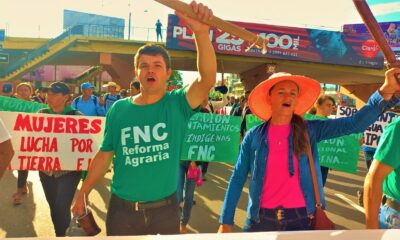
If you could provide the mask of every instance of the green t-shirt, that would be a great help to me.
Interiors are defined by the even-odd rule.
[[[389,166],[395,169],[388,175],[384,181],[383,186],[383,193],[399,202],[400,202],[400,149],[399,145],[400,131],[400,117],[388,125],[386,126],[384,131],[381,137],[376,151],[374,157],[374,159]]]
[[[174,193],[177,189],[178,173],[181,149],[184,138],[184,133],[187,127],[189,119],[195,112],[191,108],[186,99],[186,89],[181,89],[167,92],[163,98],[154,104],[146,105],[137,105],[132,103],[131,98],[116,101],[107,113],[103,140],[99,150],[106,151],[114,151],[114,173],[111,184],[111,192],[121,198],[130,201],[155,201],[166,197]]]

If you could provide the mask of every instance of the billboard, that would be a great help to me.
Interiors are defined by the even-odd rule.
[[[385,22],[379,23],[380,26],[382,30],[387,41],[391,47],[393,51],[400,51],[400,22],[397,22],[393,21],[391,22]],[[343,31],[350,34],[365,34],[369,35],[369,33],[365,25],[363,24],[345,24],[343,27]]]
[[[358,66],[380,69],[383,68],[383,57],[379,54],[379,50],[371,40],[370,36],[366,34],[349,34],[340,32],[301,28],[269,25],[252,23],[237,22],[231,21],[231,22],[252,32],[267,40],[267,54],[262,54],[261,49],[254,48],[247,52],[245,51],[249,43],[241,39],[226,32],[214,28],[210,29],[210,38],[217,53],[225,54],[289,60],[313,62],[343,65]],[[191,50],[195,51],[195,48],[192,31],[175,15],[169,15],[168,24],[167,49]]]
[[[0,29],[0,42],[3,42],[5,39],[5,30],[4,29]]]
[[[119,18],[104,16],[93,14],[74,11],[68,10],[64,10],[64,15],[63,28],[67,29],[73,26],[80,25],[83,29],[83,35],[86,36],[96,37],[103,38],[124,38],[124,33],[125,21],[123,18]]]

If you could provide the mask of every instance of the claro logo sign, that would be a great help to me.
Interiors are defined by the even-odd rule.
[[[259,33],[260,37],[265,39],[267,44],[267,48],[270,49],[276,48],[297,50],[300,43],[300,37],[298,36],[294,38],[291,36],[286,34],[280,35],[273,33]],[[244,40],[237,37],[226,32],[223,32],[216,37],[215,40],[218,50],[225,51],[230,51],[241,52],[243,47]],[[173,38],[190,39],[194,38],[192,32],[185,27],[177,26],[173,26]],[[210,30],[210,38],[212,41],[215,35],[214,30]]]
[[[364,57],[369,58],[375,58],[378,53],[380,49],[376,42],[373,40],[371,39],[364,42],[363,43],[361,47],[361,53]]]

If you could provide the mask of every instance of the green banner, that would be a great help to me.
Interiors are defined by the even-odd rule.
[[[188,128],[186,131],[181,154],[181,160],[193,160],[197,161],[220,162],[235,163],[238,157],[240,141],[240,130],[241,118],[227,115],[222,115],[203,113],[196,113],[190,120],[188,124]]]
[[[259,118],[253,114],[249,114],[247,115],[246,116],[246,127],[247,131],[254,127],[263,123],[264,121]]]
[[[336,170],[341,171],[352,173],[356,173],[357,169],[357,164],[359,155],[360,147],[359,140],[362,136],[362,134],[353,134],[345,136],[326,140],[325,140],[318,143],[318,152],[320,164],[322,166],[328,167]],[[305,114],[304,118],[308,120],[313,120],[317,119],[322,120],[326,120],[328,119],[309,114]]]
[[[29,113],[34,113],[38,112],[39,109],[45,108],[48,106],[47,105],[35,102],[28,101],[22,100],[15,98],[0,96],[0,111],[22,112]]]

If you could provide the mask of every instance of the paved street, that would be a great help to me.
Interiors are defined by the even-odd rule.
[[[16,207],[12,206],[11,200],[11,196],[16,187],[16,172],[6,174],[0,183],[0,238],[9,237],[50,237],[54,236],[53,226],[50,217],[48,205],[45,198],[37,172],[30,172],[28,179],[30,192],[27,196],[23,198],[23,204]],[[331,171],[328,177],[328,182],[325,190],[329,212],[329,214],[339,229],[362,229],[364,220],[363,209],[357,205],[356,191],[360,188],[363,183],[363,177],[366,173],[364,162],[359,161],[358,175],[347,174],[335,171]],[[189,223],[191,232],[210,233],[216,232],[218,227],[218,219],[226,187],[232,170],[232,166],[225,164],[214,163],[210,165],[207,180],[202,187],[198,188],[195,196],[196,204],[193,208],[192,217]],[[108,173],[105,178],[95,189],[90,196],[91,204],[91,208],[95,214],[95,218],[102,229],[101,235],[105,235],[105,228],[104,223],[106,216],[106,208],[109,197],[109,185],[112,173]],[[236,220],[235,231],[240,232],[244,222],[248,193],[247,185],[244,190],[237,209],[235,221]]]

